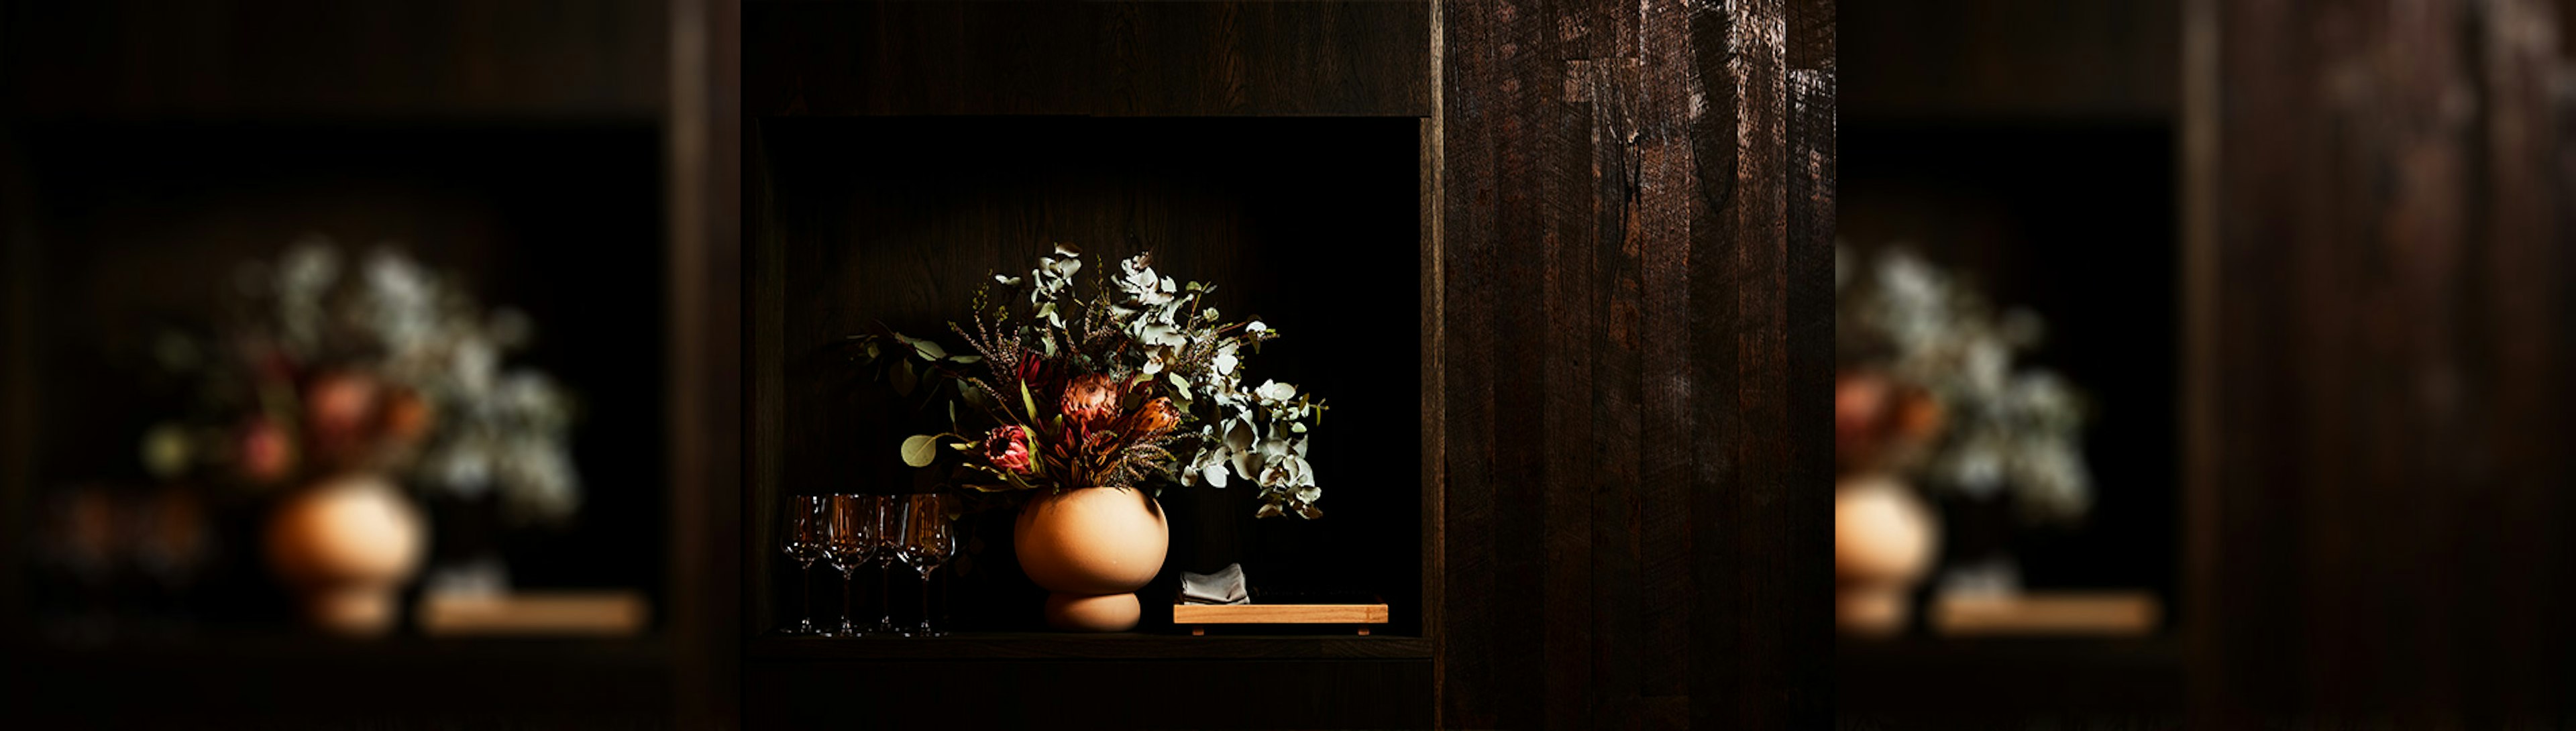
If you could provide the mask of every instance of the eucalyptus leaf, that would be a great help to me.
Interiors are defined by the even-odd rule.
[[[913,366],[909,360],[901,360],[892,371],[890,378],[899,395],[910,396],[918,383],[918,377]]]
[[[904,462],[911,467],[927,467],[936,461],[936,439],[930,435],[915,435],[904,440],[901,447],[901,455]]]

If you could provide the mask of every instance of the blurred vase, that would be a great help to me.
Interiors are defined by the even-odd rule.
[[[1909,623],[1909,597],[1931,567],[1938,542],[1939,527],[1932,514],[1910,487],[1883,472],[1847,476],[1836,484],[1835,525],[1836,621],[1842,632],[1863,635],[1888,635],[1901,631]]]
[[[1169,543],[1168,528],[1160,505],[1138,490],[1127,488],[1085,488],[1064,490],[1038,496],[1022,507],[1014,527],[1014,547],[1024,572],[1036,584],[1054,593],[1044,607],[1048,625],[1062,631],[1112,632],[1133,629],[1142,613],[1134,593],[1159,574]]]
[[[307,620],[317,627],[340,635],[379,636],[392,628],[398,616],[398,593],[417,571],[425,551],[426,533],[422,514],[390,480],[381,474],[358,472],[327,478],[296,492],[279,505],[266,531],[266,549],[271,568],[295,593]]]

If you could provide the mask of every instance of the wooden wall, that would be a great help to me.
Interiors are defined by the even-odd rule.
[[[1529,728],[1816,728],[1832,714],[1828,508],[1834,124],[1833,8],[1830,2],[1526,4],[1442,3],[1435,15],[1442,214],[1438,226],[1445,426],[1437,599],[1441,721],[1445,726]]]
[[[2370,722],[2405,728],[2486,727],[2567,719],[2572,640],[2564,617],[2576,604],[2564,528],[2572,516],[2569,390],[2562,384],[2573,345],[2569,257],[2576,230],[2576,123],[2557,11],[2536,0],[2236,3],[2199,0],[2186,13],[2188,362],[2186,436],[2191,500],[2190,574],[2199,577],[2186,620],[2202,628],[2193,666],[2198,727]]]

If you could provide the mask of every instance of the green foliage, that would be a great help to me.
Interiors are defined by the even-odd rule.
[[[995,275],[975,295],[971,318],[949,326],[972,353],[954,356],[934,341],[892,332],[854,336],[861,364],[879,364],[889,352],[909,353],[881,371],[901,395],[946,399],[953,433],[907,438],[901,455],[910,466],[947,470],[952,483],[971,490],[994,491],[1120,486],[1145,487],[1168,482],[1222,488],[1240,480],[1258,490],[1261,516],[1320,517],[1320,491],[1305,457],[1310,431],[1320,425],[1324,404],[1288,384],[1269,381],[1245,388],[1246,358],[1280,333],[1258,319],[1228,321],[1204,299],[1216,287],[1201,282],[1181,283],[1154,270],[1148,253],[1100,268],[1087,292],[1076,282],[1086,264],[1078,247],[1059,243],[1024,276]],[[1025,428],[1026,459],[1011,455],[1020,433],[1001,431],[1007,427]],[[942,438],[952,456],[938,458]]]

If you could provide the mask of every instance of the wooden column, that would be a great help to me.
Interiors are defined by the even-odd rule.
[[[2195,631],[2195,727],[2236,727],[2293,721],[2366,722],[2421,728],[2564,722],[2571,679],[2569,541],[2561,537],[2575,507],[2568,447],[2571,259],[2576,162],[2555,8],[2535,0],[2196,2],[2186,11],[2187,271],[2186,436],[2191,526],[2187,624]]]
[[[1831,716],[1829,410],[1834,139],[1832,3],[1648,1],[1550,4],[1443,2],[1433,16],[1441,86],[1432,136],[1440,142],[1441,391],[1446,415],[1437,628],[1442,724],[1449,727],[1648,728],[1819,727]]]

